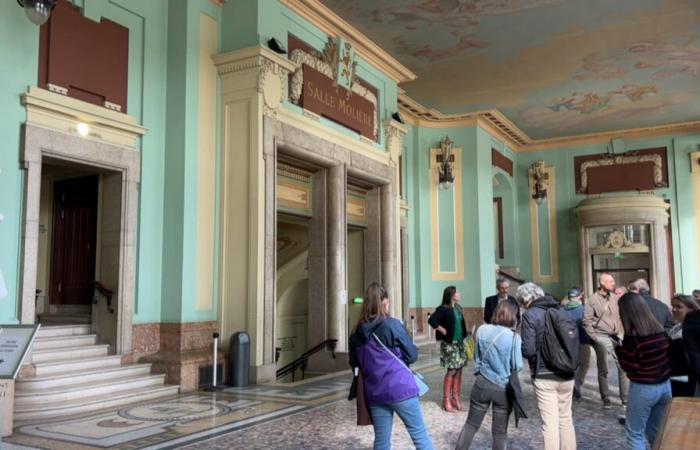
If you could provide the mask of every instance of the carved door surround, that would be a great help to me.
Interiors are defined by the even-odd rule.
[[[671,280],[672,273],[669,263],[668,253],[671,243],[667,241],[667,226],[669,226],[669,205],[657,196],[643,194],[631,196],[589,198],[581,202],[574,210],[576,216],[579,236],[579,250],[581,281],[589,293],[596,288],[593,281],[593,271],[591,255],[596,251],[609,253],[648,252],[650,260],[650,283],[653,296],[662,299],[670,300]],[[641,245],[630,241],[621,230],[626,225],[647,225],[649,230],[648,245]],[[596,247],[590,240],[587,230],[594,227],[613,226],[614,231],[609,234],[605,242]]]
[[[93,308],[93,328],[100,328],[116,354],[129,354],[132,349],[132,322],[135,298],[137,222],[138,210],[138,187],[140,180],[140,154],[137,141],[147,130],[138,125],[134,117],[33,87],[21,97],[28,114],[23,130],[24,138],[21,160],[25,171],[23,228],[21,270],[21,323],[27,324],[35,322],[35,295],[37,271],[39,214],[42,165],[45,159],[78,164],[102,175],[102,208],[107,219],[103,221],[101,247],[102,258],[101,269],[103,280],[115,290],[114,315],[100,311],[107,308],[104,303]],[[88,125],[86,136],[78,134],[80,123]],[[109,318],[101,323],[96,316]]]

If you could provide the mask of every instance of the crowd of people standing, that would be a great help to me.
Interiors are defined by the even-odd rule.
[[[468,414],[456,444],[456,449],[468,449],[490,407],[492,411],[492,449],[506,449],[509,418],[518,402],[513,380],[527,359],[546,450],[576,450],[576,435],[572,412],[572,402],[581,398],[592,355],[596,357],[598,388],[603,409],[611,408],[613,403],[608,381],[608,361],[612,360],[617,371],[620,405],[625,408],[624,422],[628,449],[644,449],[654,443],[665,412],[673,396],[696,396],[700,370],[700,291],[694,291],[692,296],[677,294],[670,300],[671,308],[652,296],[646,279],[636,279],[620,290],[611,274],[603,273],[598,278],[598,289],[587,296],[580,287],[572,287],[560,302],[532,282],[518,287],[515,297],[509,295],[509,282],[504,279],[497,280],[497,294],[485,300],[484,321],[474,335],[474,383],[471,388]],[[388,296],[382,287],[374,282],[367,290],[360,319],[350,339],[350,366],[358,369],[371,422],[375,432],[375,449],[391,449],[391,426],[394,411],[402,419],[417,449],[433,449],[433,444],[425,425],[420,407],[418,382],[408,366],[417,360],[417,349],[400,321],[389,317]],[[470,335],[460,304],[461,295],[453,285],[444,290],[441,304],[430,317],[429,322],[440,345],[440,361],[444,370],[442,406],[446,412],[465,411],[461,398],[462,372],[468,360],[464,342]]]

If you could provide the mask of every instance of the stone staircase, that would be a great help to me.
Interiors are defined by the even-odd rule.
[[[52,305],[46,313],[39,314],[39,321],[43,326],[62,325],[87,324],[91,324],[91,314],[92,312],[91,305]]]
[[[180,387],[164,384],[164,374],[151,374],[151,364],[136,364],[122,365],[120,355],[108,355],[109,345],[97,344],[97,336],[90,333],[90,325],[79,324],[41,327],[34,342],[29,362],[33,369],[33,376],[20,376],[16,381],[14,415],[15,421],[27,421],[70,416],[152,399],[177,395]],[[32,370],[22,370],[24,374]]]

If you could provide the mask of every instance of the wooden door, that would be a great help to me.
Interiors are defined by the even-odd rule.
[[[95,274],[98,182],[98,175],[62,180],[54,182],[54,189],[51,278],[50,285],[50,303],[56,305],[71,305],[90,304],[93,296],[93,285]]]

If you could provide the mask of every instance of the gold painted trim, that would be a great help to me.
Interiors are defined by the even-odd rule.
[[[436,156],[442,153],[442,149],[430,149],[430,199],[431,221],[431,239],[432,279],[439,281],[464,280],[464,274],[463,214],[461,156],[461,149],[456,147],[452,150],[455,160],[455,179],[451,188],[454,192],[454,218],[455,224],[454,228],[455,238],[455,272],[441,272],[439,265],[439,225],[438,196],[438,182],[439,178],[438,165],[436,161]]]
[[[625,139],[630,140],[651,138],[669,135],[684,135],[700,133],[700,121],[693,121],[638,128],[628,129],[544,139],[532,139],[496,109],[460,114],[444,114],[437,110],[425,107],[408,96],[404,91],[400,90],[398,99],[399,109],[406,123],[413,126],[419,126],[427,128],[457,128],[477,125],[485,130],[495,138],[504,142],[516,153],[532,152],[586,146],[609,142],[613,139]]]
[[[558,254],[557,226],[556,213],[555,167],[545,167],[545,173],[549,176],[546,182],[547,188],[547,200],[549,227],[550,261],[552,273],[548,275],[541,274],[540,259],[539,224],[538,206],[531,194],[534,190],[534,179],[532,175],[532,168],[528,173],[528,181],[529,189],[528,194],[530,210],[530,221],[533,276],[533,281],[537,283],[557,283],[559,279]]]
[[[406,67],[384,50],[318,0],[279,0],[282,4],[317,27],[322,31],[332,37],[341,36],[353,45],[356,54],[397,83],[412,81],[417,78],[416,74]]]

